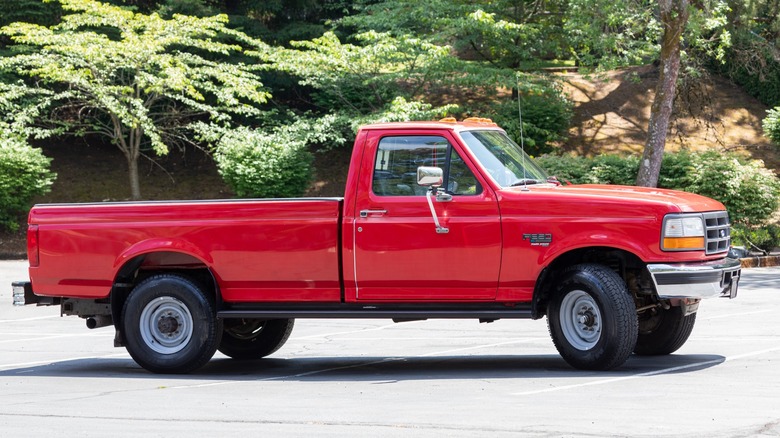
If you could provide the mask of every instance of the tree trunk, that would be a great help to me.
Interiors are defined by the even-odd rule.
[[[128,163],[129,181],[130,185],[131,195],[132,200],[141,200],[140,182],[138,164],[138,159],[127,156]]]
[[[140,151],[141,139],[143,135],[143,130],[139,127],[135,127],[130,130],[129,135],[130,137],[127,143],[129,147],[129,153],[126,155],[128,162],[129,179],[131,192],[131,200],[140,200],[141,198],[140,182],[138,162],[140,155]]]
[[[658,181],[676,90],[676,83],[680,67],[681,38],[688,19],[688,12],[689,0],[659,0],[661,22],[664,28],[660,59],[660,72],[650,116],[647,138],[636,182],[637,186],[656,187]]]

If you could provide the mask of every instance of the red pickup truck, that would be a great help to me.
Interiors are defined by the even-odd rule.
[[[295,318],[386,318],[403,321],[437,318],[474,318],[486,323],[503,318],[547,318],[551,338],[563,358],[576,369],[606,370],[622,365],[630,355],[667,355],[682,346],[692,331],[700,299],[721,296],[735,298],[740,272],[740,261],[727,257],[730,247],[730,218],[720,202],[689,193],[651,188],[593,185],[562,185],[539,168],[501,129],[487,119],[445,120],[438,122],[387,123],[361,127],[355,142],[344,198],[190,201],[38,205],[29,214],[28,247],[30,281],[13,283],[14,304],[60,305],[62,314],[84,317],[89,328],[114,325],[116,346],[125,346],[136,362],[148,370],[161,373],[187,373],[207,363],[217,350],[235,359],[257,359],[275,352],[289,338]]]

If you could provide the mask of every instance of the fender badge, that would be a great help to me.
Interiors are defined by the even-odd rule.
[[[532,234],[523,234],[523,240],[529,240],[532,247],[533,246],[541,246],[548,247],[552,241],[552,234],[536,233]]]

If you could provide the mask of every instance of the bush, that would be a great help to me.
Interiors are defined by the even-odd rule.
[[[741,225],[736,225],[732,227],[732,242],[737,246],[741,246],[749,250],[758,250],[768,254],[776,248],[780,247],[780,225],[776,224],[771,224],[767,226],[755,227],[748,227]]]
[[[680,190],[687,190],[693,183],[692,179],[695,171],[693,165],[695,157],[692,153],[685,151],[681,151],[677,153],[666,153],[663,158],[662,165],[659,176],[658,187]]]
[[[759,160],[747,160],[734,153],[723,154],[716,151],[708,151],[703,153],[693,154],[693,171],[690,185],[686,190],[716,199],[723,203],[727,207],[732,222],[750,226],[760,225],[768,220],[777,209],[780,196],[780,179],[770,170],[765,168],[763,162]]]
[[[777,145],[780,145],[780,106],[770,110],[769,109],[767,117],[763,121],[763,129],[766,136]]]
[[[594,158],[592,167],[588,178],[590,182],[601,184],[630,185],[634,185],[637,177],[639,166],[639,157],[634,156],[622,157],[615,155],[600,155]]]
[[[271,134],[247,128],[239,128],[234,130],[226,131],[216,144],[215,158],[219,171],[223,178],[231,187],[239,197],[258,197],[267,198],[300,196],[304,194],[311,179],[311,165],[312,157],[306,148],[306,142],[284,131],[277,131]]]
[[[20,138],[0,134],[0,227],[13,231],[17,230],[21,219],[31,206],[33,198],[48,192],[57,175],[49,170],[51,159],[44,156],[40,150],[32,147]]]
[[[570,125],[572,114],[572,103],[561,93],[553,87],[545,88],[530,92],[521,97],[523,129],[523,145],[526,152],[531,155],[537,155],[550,152],[554,142],[565,140],[565,135]],[[518,101],[512,99],[508,99],[492,106],[489,110],[492,119],[507,132],[507,133],[516,143],[521,144]]]
[[[550,175],[556,176],[561,182],[565,182],[573,184],[581,184],[588,183],[588,175],[593,166],[593,159],[585,157],[568,154],[560,156],[549,154],[545,154],[535,158],[535,161]]]

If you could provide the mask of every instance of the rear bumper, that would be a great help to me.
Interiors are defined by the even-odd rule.
[[[36,304],[40,306],[59,305],[61,301],[60,297],[48,297],[35,295],[33,291],[31,282],[27,281],[18,281],[12,283],[12,288],[13,306],[22,306],[30,304]]]
[[[692,263],[651,264],[647,266],[655,285],[658,296],[662,299],[683,299],[687,298],[698,299],[717,297],[736,298],[741,270],[740,259],[726,258],[721,260]]]

